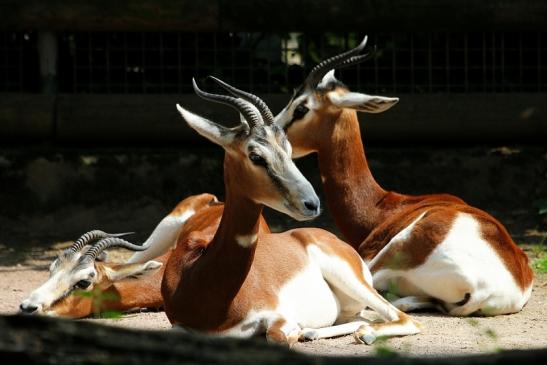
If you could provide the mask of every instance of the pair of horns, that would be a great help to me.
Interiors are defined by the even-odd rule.
[[[234,108],[240,113],[241,113],[251,128],[255,127],[262,124],[271,125],[274,123],[274,117],[270,109],[262,99],[255,95],[238,89],[212,76],[208,76],[220,86],[236,97],[225,95],[214,94],[205,92],[199,89],[194,78],[193,81],[193,88],[197,95],[206,100],[228,105]],[[257,109],[260,113],[255,113]]]
[[[93,241],[98,241],[83,255],[93,260],[95,260],[100,253],[106,249],[112,247],[120,247],[135,251],[143,251],[147,249],[147,247],[135,245],[120,238],[121,237],[134,233],[132,232],[114,234],[108,233],[98,230],[92,230],[79,237],[71,247],[66,250],[69,252],[74,253],[78,252],[87,245],[91,245]]]
[[[309,74],[304,83],[307,86],[311,88],[315,88],[326,74],[326,73],[335,68],[342,68],[357,64],[364,61],[372,55],[371,51],[362,55],[358,55],[366,46],[368,39],[366,35],[359,45],[353,49],[327,59],[321,62],[312,69]]]
[[[212,94],[200,90],[194,78],[193,81],[193,88],[197,95],[206,100],[228,105],[239,111],[244,117],[252,128],[258,125],[262,122],[268,125],[274,124],[274,117],[271,111],[264,101],[255,95],[238,89],[212,76],[208,77],[237,98],[225,95]],[[315,88],[329,70],[337,68],[347,67],[362,62],[371,56],[371,52],[362,55],[358,55],[366,46],[368,39],[366,35],[359,45],[353,49],[327,59],[323,61],[314,67],[309,74],[304,83],[308,87]],[[259,111],[260,115],[251,107],[245,101],[249,102]]]

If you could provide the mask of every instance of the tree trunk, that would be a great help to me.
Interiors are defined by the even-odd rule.
[[[245,340],[186,333],[181,331],[154,331],[132,330],[77,321],[36,316],[0,316],[0,357],[2,364],[150,364],[158,365],[177,364],[275,364],[353,364],[360,362],[371,364],[423,364],[448,365],[485,364],[544,363],[547,359],[547,349],[524,351],[509,351],[486,355],[444,358],[383,358],[327,357],[311,356],[292,351],[280,346],[274,346],[261,339]]]

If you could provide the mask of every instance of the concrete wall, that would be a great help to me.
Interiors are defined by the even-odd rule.
[[[23,142],[44,141],[62,144],[79,143],[117,145],[142,143],[155,144],[202,141],[181,119],[175,107],[177,103],[217,121],[227,124],[238,119],[236,112],[227,107],[205,102],[192,95],[104,95],[62,94],[58,96],[3,94],[0,103],[0,142]],[[454,143],[478,143],[503,142],[544,143],[547,139],[547,94],[454,94],[408,95],[402,94],[398,105],[389,111],[378,115],[360,114],[360,119],[366,127],[366,141],[392,143],[435,143],[443,141]],[[288,95],[262,95],[274,112],[280,111],[288,100]]]
[[[0,24],[0,29],[33,29],[101,31],[160,31],[288,31],[305,30],[309,32],[360,30],[364,31],[383,30],[397,31],[444,30],[460,31],[487,30],[547,30],[547,2],[540,0],[458,0],[348,0],[342,1],[320,0],[158,0],[109,1],[99,0],[5,0],[0,2],[0,10],[3,20]]]

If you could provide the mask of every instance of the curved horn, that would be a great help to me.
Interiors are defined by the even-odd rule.
[[[128,249],[134,251],[142,251],[146,250],[149,246],[141,246],[133,244],[127,241],[117,237],[110,237],[101,240],[91,247],[84,255],[85,256],[95,260],[98,255],[103,251],[108,248],[113,247],[120,247]]]
[[[234,87],[219,79],[213,76],[207,76],[215,82],[233,95],[243,99],[249,102],[255,106],[259,111],[264,121],[268,125],[274,124],[274,118],[273,114],[267,105],[262,99],[255,95],[248,92],[243,91]]]
[[[196,83],[195,79],[192,79],[194,91],[195,91],[197,95],[206,100],[207,100],[227,105],[232,107],[242,114],[252,128],[262,123],[262,121],[260,117],[250,105],[246,102],[240,99],[225,95],[220,95],[208,93],[200,90]]]
[[[365,54],[356,56],[353,56],[344,61],[336,66],[337,69],[351,66],[362,62],[372,57],[376,51],[376,49],[374,49],[374,50]]]
[[[320,81],[327,72],[339,65],[353,56],[357,55],[365,46],[369,36],[365,36],[361,43],[355,48],[340,54],[327,59],[323,61],[314,67],[310,72],[308,76],[305,81],[305,84],[310,87],[315,88]]]
[[[107,233],[103,231],[99,230],[93,230],[84,234],[77,239],[72,246],[66,250],[74,253],[78,252],[85,246],[96,240],[111,237],[120,237],[134,233],[135,232],[130,232],[114,234]]]

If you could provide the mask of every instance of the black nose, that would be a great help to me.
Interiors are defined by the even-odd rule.
[[[21,304],[20,307],[21,312],[28,314],[34,313],[38,308],[38,306],[32,305],[32,304],[24,306],[25,305]]]
[[[309,210],[314,212],[317,211],[319,203],[318,201],[313,200],[309,200],[304,202],[304,206]]]

